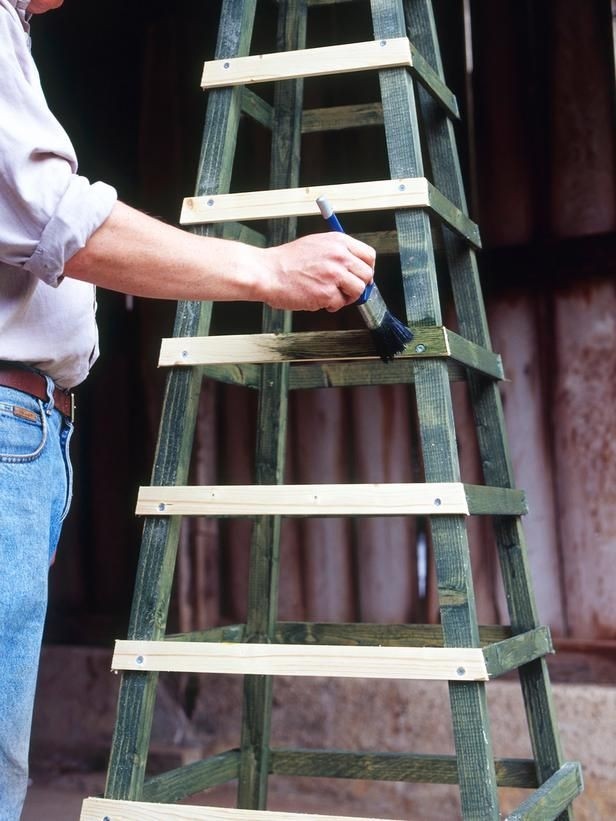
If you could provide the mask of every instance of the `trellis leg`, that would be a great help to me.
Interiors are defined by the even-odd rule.
[[[127,673],[123,674],[105,791],[105,797],[138,800],[142,794],[153,715],[157,678],[155,673]],[[145,522],[128,634],[129,638],[153,640],[163,637],[166,625],[181,521],[179,517],[149,517]],[[152,485],[169,485],[185,483],[188,474],[201,382],[201,369],[173,369],[168,378],[152,478]],[[241,98],[239,89],[224,89],[212,94],[208,108],[197,185],[197,194],[228,191],[234,157]],[[220,57],[246,53],[249,48],[257,0],[224,0],[217,53]],[[179,302],[174,329],[174,336],[192,336],[208,333],[211,314],[211,303]]]
[[[460,785],[460,794],[463,816],[469,819],[497,819],[499,814],[496,778],[484,684],[451,682],[449,688]],[[462,517],[432,518],[431,529],[435,559],[440,608],[445,646],[479,647],[479,637],[466,527]],[[415,365],[415,386],[425,474],[426,481],[460,481],[449,377],[446,364],[435,361],[425,361]],[[407,318],[411,324],[439,325],[442,321],[430,223],[426,212],[406,212],[396,214]],[[409,73],[400,69],[380,72],[381,89],[391,178],[424,176],[414,89]],[[383,39],[407,35],[402,0],[371,0],[375,37]]]
[[[542,658],[519,668],[519,672],[539,784],[543,783],[562,767],[563,759],[546,661]],[[539,626],[523,528],[520,518],[495,518],[496,539],[513,633],[523,632]],[[492,486],[515,487],[500,396],[497,384],[469,371],[468,380],[475,416],[485,481]],[[460,331],[466,338],[489,349],[491,344],[474,251],[446,230],[444,240]],[[467,206],[452,125],[423,90],[419,90],[419,99],[424,127],[429,131],[428,149],[432,162],[435,184],[453,203],[466,213]],[[442,78],[443,70],[430,0],[406,0],[408,22],[414,44]],[[573,810],[569,807],[559,818],[573,819]]]
[[[262,809],[266,808],[273,681],[270,676],[250,676],[245,679],[238,798],[239,808]],[[260,517],[255,521],[251,549],[248,611],[246,630],[247,641],[273,641],[278,602],[281,517]],[[288,415],[288,395],[289,365],[263,365],[260,381],[256,457],[256,484],[281,484],[284,479],[285,451]],[[280,82],[275,89],[270,188],[274,189],[298,186],[299,176],[303,80]],[[279,0],[277,51],[305,48],[307,8],[305,0]],[[263,315],[263,333],[287,332],[291,330],[291,313],[265,307]],[[295,239],[297,219],[289,219],[273,221],[270,231],[271,244],[276,245]]]

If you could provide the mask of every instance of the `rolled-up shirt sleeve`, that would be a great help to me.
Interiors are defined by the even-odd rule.
[[[30,55],[24,33],[16,16],[0,4],[0,261],[29,271],[51,286],[58,285],[63,276],[65,262],[86,245],[89,238],[107,219],[117,199],[116,189],[102,182],[91,184],[88,179],[77,174],[77,160],[69,137],[47,106],[35,65]]]

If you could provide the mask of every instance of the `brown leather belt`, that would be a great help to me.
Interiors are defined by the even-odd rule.
[[[35,372],[3,363],[0,367],[0,386],[8,387],[28,394],[44,402],[48,401],[47,384],[45,377]],[[68,419],[73,422],[75,406],[74,394],[56,387],[53,393],[54,407]]]

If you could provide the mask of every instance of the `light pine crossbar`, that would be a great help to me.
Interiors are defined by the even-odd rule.
[[[320,212],[316,201],[319,196],[327,196],[339,213],[343,213],[404,208],[430,207],[430,188],[428,180],[422,177],[384,180],[293,188],[188,197],[184,200],[180,220],[182,225],[282,218],[296,216],[318,216]]]
[[[483,652],[480,648],[387,647],[324,645],[308,645],[166,641],[116,641],[112,670],[181,672],[227,674],[386,679],[467,681],[487,681],[489,677]]]
[[[372,70],[403,68],[410,70],[453,119],[459,119],[459,112],[456,97],[406,37],[399,37],[338,45],[208,61],[204,65],[201,83],[202,89],[209,89],[276,81]]]
[[[273,334],[253,334],[194,337],[190,338],[174,337],[162,340],[159,361],[159,367],[258,364],[280,362],[323,362],[337,360],[377,359],[370,333],[366,330]],[[500,356],[463,339],[445,327],[413,327],[413,341],[396,359],[447,357],[497,379],[504,379],[504,373]]]
[[[524,492],[514,489],[455,483],[389,483],[385,484],[286,485],[146,486],[140,488],[136,510],[137,515],[164,516],[199,515],[217,517],[246,517],[266,515],[327,517],[332,516],[393,516],[416,515],[440,516],[447,515],[494,515],[521,516],[528,512]]]
[[[201,83],[203,89],[243,85],[297,78],[319,76],[396,67],[413,67],[413,58],[410,43],[407,38],[386,39],[331,46],[210,61],[205,63]]]
[[[410,208],[428,208],[452,230],[477,248],[481,246],[479,230],[475,223],[443,195],[424,177],[410,177],[396,179],[304,187],[188,197],[184,199],[179,222],[184,225],[285,218],[290,217],[315,216],[320,214],[316,201],[319,196],[327,196],[338,213],[362,212]]]
[[[100,798],[89,798],[83,802],[80,821],[142,821],[384,821],[384,819],[309,814],[233,809],[210,807],[184,806],[104,799]]]
[[[140,488],[136,511],[138,515],[162,516],[175,515],[201,515],[231,517],[269,515],[296,516],[384,516],[457,514],[467,516],[470,512],[464,485],[460,483],[391,483],[387,484],[283,485],[163,486],[146,486]]]

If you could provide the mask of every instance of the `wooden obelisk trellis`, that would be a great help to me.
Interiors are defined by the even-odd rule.
[[[295,237],[297,216],[317,213],[316,196],[327,193],[338,212],[394,209],[407,319],[416,336],[402,356],[386,367],[374,357],[367,331],[292,334],[290,314],[265,308],[261,335],[218,338],[209,336],[210,304],[179,303],[173,338],[163,341],[160,364],[170,367],[152,484],[139,493],[138,512],[146,518],[128,641],[118,641],[112,666],[123,674],[105,798],[85,801],[81,821],[161,819],[302,819],[301,815],[266,811],[268,774],[331,776],[459,784],[462,816],[466,819],[499,819],[498,786],[520,786],[532,791],[509,819],[572,819],[571,802],[582,788],[579,764],[563,761],[544,656],[552,649],[549,631],[538,622],[520,516],[526,511],[523,495],[514,488],[498,387],[503,374],[499,357],[492,352],[475,259],[479,231],[468,217],[452,122],[458,116],[455,98],[445,85],[430,0],[370,0],[373,28],[365,42],[305,49],[308,7],[338,0],[279,0],[278,53],[249,56],[257,0],[224,0],[216,58],[204,66],[203,85],[210,93],[196,194],[185,201],[181,221],[201,231],[276,243]],[[281,516],[353,516],[422,515],[430,518],[442,625],[353,625],[281,623],[277,621],[278,566]],[[448,680],[456,756],[279,750],[270,746],[272,677],[279,674]],[[284,486],[283,481],[288,393],[295,388],[379,384],[395,380],[415,385],[425,484]],[[254,516],[247,624],[168,639],[164,636],[182,515]],[[158,670],[245,674],[244,707],[240,748],[153,778],[144,779]],[[298,189],[304,77],[367,70],[379,71],[381,103],[360,111],[354,106],[307,112],[303,120],[318,128],[383,123],[391,177],[371,182]],[[185,487],[202,374],[259,391],[256,483],[249,487]],[[493,516],[511,627],[478,627],[465,522],[469,514]],[[494,760],[485,696],[490,679],[518,668],[533,752],[532,760]],[[270,191],[228,195],[241,113],[272,129],[272,156]],[[449,382],[458,377],[469,382],[486,485],[472,486],[461,483]],[[430,220],[443,224],[443,239],[460,333],[443,328]],[[238,810],[173,806],[173,801],[235,778],[238,782]],[[251,83],[275,82],[273,106],[254,94]],[[267,240],[242,224],[254,218],[272,220]],[[350,15],[357,0],[340,4]],[[423,172],[426,160],[432,170],[430,183]],[[420,127],[429,157],[423,158]]]

